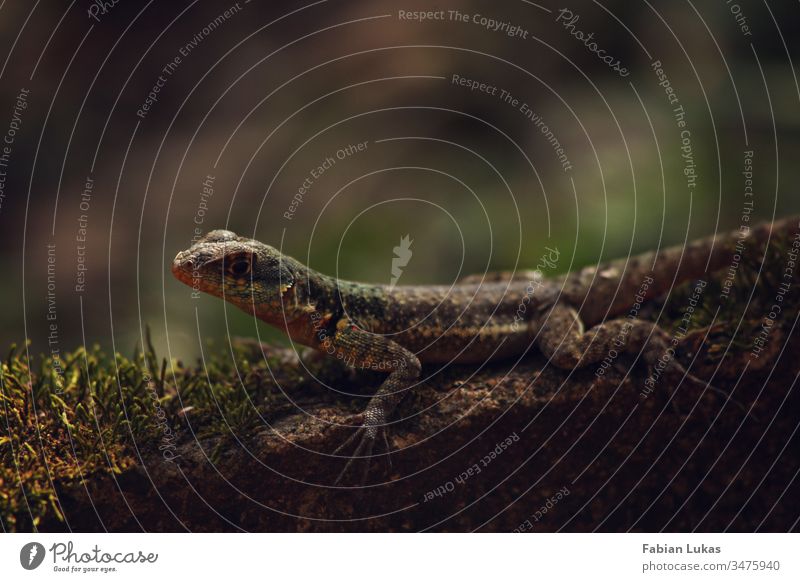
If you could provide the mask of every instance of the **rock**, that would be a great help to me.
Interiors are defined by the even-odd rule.
[[[571,531],[787,531],[798,520],[798,427],[800,408],[794,382],[799,370],[794,339],[768,368],[716,383],[721,392],[731,392],[738,403],[728,402],[722,394],[688,382],[674,389],[674,406],[668,399],[669,387],[664,385],[644,399],[640,395],[646,372],[634,368],[628,376],[613,368],[601,383],[590,369],[571,373],[552,368],[537,354],[518,363],[495,364],[478,371],[456,367],[436,375],[399,408],[400,420],[390,436],[392,469],[381,455],[373,461],[366,489],[339,489],[331,487],[345,461],[323,455],[335,449],[352,430],[335,424],[356,424],[363,398],[320,399],[303,412],[294,412],[251,434],[182,443],[176,462],[167,462],[156,451],[146,454],[140,465],[115,478],[106,476],[87,484],[92,503],[83,487],[60,492],[67,522],[47,521],[40,530],[115,531]],[[348,389],[368,395],[371,387],[357,384]]]

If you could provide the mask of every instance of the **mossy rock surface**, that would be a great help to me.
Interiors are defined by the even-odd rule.
[[[720,278],[709,281],[691,319],[691,332],[679,342],[676,357],[714,387],[685,382],[677,387],[666,384],[642,397],[648,373],[630,357],[621,357],[600,380],[593,369],[570,372],[555,369],[534,351],[518,361],[501,362],[478,368],[452,367],[432,375],[402,404],[390,437],[392,468],[383,455],[376,458],[365,490],[331,488],[344,462],[326,455],[345,439],[382,376],[351,373],[332,362],[242,340],[233,341],[234,350],[215,350],[202,365],[159,359],[150,345],[129,357],[80,348],[58,362],[28,353],[32,346],[12,347],[2,366],[0,444],[0,521],[5,531],[414,531],[418,530],[565,531],[785,531],[797,526],[799,400],[796,379],[800,369],[796,328],[800,290],[795,282],[783,296],[781,314],[769,328],[768,340],[758,358],[752,358],[753,341],[762,330],[779,289],[786,248],[775,243],[761,265],[760,254],[740,265],[730,298],[719,307]],[[688,284],[640,313],[674,332],[680,325],[694,285]]]

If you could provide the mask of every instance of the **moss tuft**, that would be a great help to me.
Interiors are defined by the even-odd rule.
[[[296,365],[289,365],[279,353],[263,355],[251,346],[235,346],[232,353],[214,355],[192,367],[158,358],[148,338],[146,351],[137,350],[132,357],[105,354],[99,347],[77,349],[56,362],[47,356],[29,356],[28,346],[12,346],[2,366],[0,386],[0,523],[4,531],[33,531],[46,516],[62,517],[57,490],[87,482],[101,475],[119,473],[137,462],[138,457],[159,453],[195,437],[218,436],[223,443],[234,434],[245,434],[291,406],[278,385],[302,389],[305,381]]]

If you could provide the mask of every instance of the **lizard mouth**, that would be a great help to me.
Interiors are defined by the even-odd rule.
[[[176,256],[171,265],[171,270],[174,276],[179,280],[184,283],[191,285],[191,282],[193,265],[192,261],[187,251],[180,251]]]
[[[193,293],[199,291],[213,295],[222,297],[223,291],[219,285],[207,279],[200,270],[203,264],[202,262],[197,267],[191,258],[185,258],[189,256],[185,251],[181,251],[175,258],[171,266],[171,270],[175,278],[192,289]]]
[[[201,270],[207,261],[197,257],[198,256],[189,249],[178,253],[172,263],[171,270],[175,278],[194,289],[210,293],[213,293],[214,286],[209,284],[203,275]]]

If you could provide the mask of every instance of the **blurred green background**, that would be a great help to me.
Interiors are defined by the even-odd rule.
[[[398,283],[448,283],[473,272],[535,267],[547,245],[561,250],[557,272],[737,227],[747,199],[761,220],[799,212],[800,95],[796,71],[800,17],[796,4],[579,2],[563,5],[523,2],[400,3],[396,2],[195,2],[121,3],[92,19],[86,6],[6,2],[0,9],[0,45],[7,59],[1,73],[0,134],[8,129],[20,89],[31,90],[13,145],[0,213],[4,280],[0,329],[5,344],[30,338],[34,354],[95,342],[129,354],[148,324],[162,353],[193,359],[207,338],[223,345],[229,335],[284,341],[281,335],[212,297],[196,298],[169,274],[170,261],[199,233],[223,227],[267,242],[327,273],[364,281],[390,282],[393,248],[408,234],[414,252]],[[688,131],[695,187],[687,185],[681,130]],[[753,198],[745,197],[744,154],[752,150]],[[653,67],[659,60],[679,103],[671,103]],[[444,11],[442,19],[421,22],[400,14],[423,10]],[[494,94],[454,83],[454,75],[498,88]],[[622,77],[597,56],[601,49],[630,72]],[[85,289],[77,292],[79,253],[85,252]],[[285,216],[304,181],[308,185],[290,220]],[[87,177],[94,179],[89,206],[80,207]],[[55,266],[48,281],[47,244],[55,244]],[[686,126],[678,127],[674,107],[683,106]],[[159,89],[148,111],[141,110],[154,86]],[[86,227],[86,249],[77,238],[81,223]],[[361,151],[336,153],[361,142]],[[533,111],[548,131],[525,115]],[[521,31],[511,38],[504,23]]]

